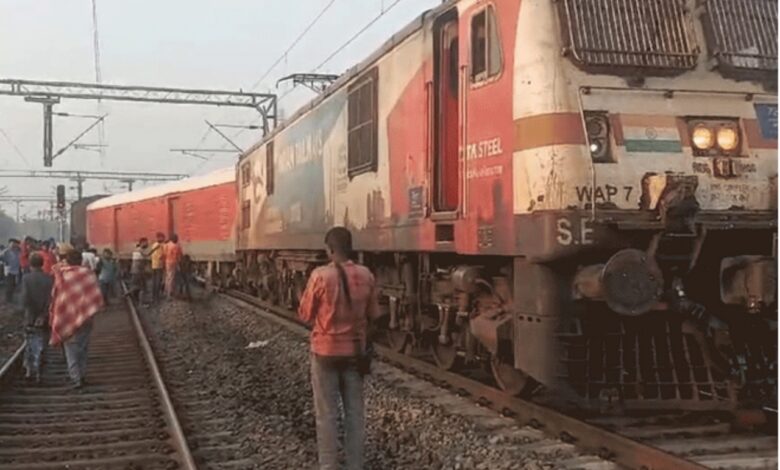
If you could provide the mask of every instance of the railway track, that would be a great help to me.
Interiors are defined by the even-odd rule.
[[[376,352],[383,360],[461,395],[465,395],[485,406],[512,417],[521,423],[528,424],[581,449],[586,453],[595,455],[629,469],[652,470],[750,469],[777,469],[777,436],[772,433],[735,432],[729,418],[705,413],[658,413],[642,416],[598,417],[591,419],[581,419],[535,403],[509,396],[497,389],[473,379],[441,370],[434,365],[419,358],[397,353],[379,345]],[[307,335],[309,330],[291,318],[291,312],[241,292],[232,290],[222,293],[226,298],[245,307],[252,308],[265,317],[303,335]]]
[[[96,315],[89,351],[87,386],[75,391],[69,385],[65,360],[60,348],[46,348],[41,384],[35,385],[26,383],[21,373],[23,352],[21,348],[0,368],[0,467],[7,470],[26,469],[103,469],[107,468],[192,469],[196,467],[151,349],[132,303],[126,308],[116,305]]]

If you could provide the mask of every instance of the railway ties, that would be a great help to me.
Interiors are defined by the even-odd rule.
[[[36,385],[25,382],[21,368],[22,353],[13,356],[4,368],[0,390],[0,469],[46,469],[141,468],[156,469],[195,468],[147,342],[134,311],[116,304],[96,315],[90,343],[85,387],[78,389],[71,388],[64,356],[60,348],[46,348],[41,383]]]
[[[639,416],[607,416],[590,419],[589,422],[606,428],[637,441],[693,462],[705,468],[739,470],[755,469],[760,470],[777,468],[777,435],[771,432],[747,431],[734,431],[732,421],[728,415],[702,412],[672,413],[668,412]]]
[[[650,413],[641,417],[623,416],[605,416],[583,420],[566,413],[532,402],[511,397],[499,390],[479,381],[441,370],[434,365],[413,356],[402,355],[382,346],[376,346],[377,353],[387,363],[443,387],[512,418],[522,424],[528,424],[554,439],[548,441],[550,446],[561,446],[561,442],[573,445],[583,451],[580,464],[573,460],[558,463],[562,465],[575,464],[579,468],[613,468],[610,464],[616,464],[623,468],[642,470],[686,470],[719,469],[740,470],[777,468],[777,435],[769,431],[735,431],[727,415],[701,412],[681,413]],[[306,334],[305,328],[293,320],[284,308],[268,304],[252,296],[236,291],[227,291],[226,296],[232,301],[254,309],[262,316],[300,334]],[[529,452],[544,452],[544,444],[533,440],[528,447]],[[593,460],[594,454],[603,457],[602,461]]]

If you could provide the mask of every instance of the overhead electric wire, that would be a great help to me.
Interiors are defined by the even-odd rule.
[[[201,146],[212,131],[212,130],[208,125],[204,133],[201,137],[196,146],[194,147],[199,150]]]
[[[212,131],[211,127],[207,127],[197,144],[194,148],[196,149],[200,149],[209,135]],[[202,164],[197,166],[191,173],[193,173],[199,171],[208,160],[207,160]]]
[[[289,54],[312,29],[331,8],[335,4],[337,0],[330,0],[308,24],[286,49],[271,65],[250,88],[250,91],[256,89]],[[200,140],[195,148],[200,148],[211,131],[210,127]],[[233,135],[233,139],[241,134],[247,129],[242,129]],[[200,169],[204,165],[199,165],[196,171]],[[251,121],[252,124],[259,122],[257,121]]]
[[[32,168],[32,166],[30,162],[27,158],[16,145],[4,129],[0,127],[0,132],[8,143],[14,150],[19,157],[23,160],[27,167]]]
[[[382,9],[380,13],[343,44],[332,53],[321,63],[310,72],[314,73],[318,71],[331,60],[350,45],[354,41],[377,22],[381,18],[396,6],[403,0],[396,0],[387,7]]]
[[[251,87],[250,90],[254,90],[258,86],[266,79],[279,63],[281,63],[288,55],[319,21],[331,7],[335,4],[336,0],[331,0],[314,18],[295,39],[290,45],[263,74]]]
[[[396,0],[388,6],[382,8],[379,14],[372,19],[358,31],[329,55],[326,59],[313,69],[312,69],[310,73],[315,73],[317,72],[351,44],[396,6],[404,0]],[[285,98],[292,93],[295,88],[293,87],[277,98],[277,106]],[[232,137],[235,138],[242,134],[247,129],[241,129],[235,133]],[[250,125],[259,122],[259,120],[250,121]]]

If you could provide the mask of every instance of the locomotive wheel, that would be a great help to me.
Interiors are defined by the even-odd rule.
[[[456,332],[452,332],[450,335],[450,340],[448,344],[441,344],[437,336],[433,338],[431,346],[431,353],[438,367],[445,370],[457,370],[463,363],[463,357],[459,355],[456,345],[460,343],[460,333]]]
[[[388,346],[395,352],[400,353],[405,353],[406,347],[410,342],[410,336],[408,332],[397,330],[386,330],[386,334]]]
[[[518,396],[525,393],[531,382],[530,377],[520,370],[514,368],[513,364],[510,363],[496,355],[492,355],[490,361],[491,371],[494,378],[501,389],[512,396]]]
[[[300,304],[300,302],[306,287],[306,279],[302,273],[298,272],[294,275],[293,286],[293,298],[292,300],[294,308],[297,308]]]

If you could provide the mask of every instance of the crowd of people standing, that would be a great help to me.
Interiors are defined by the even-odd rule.
[[[325,245],[330,263],[314,270],[301,297],[298,312],[300,320],[311,326],[311,375],[320,469],[338,468],[338,416],[343,413],[345,462],[348,469],[362,468],[364,459],[365,419],[363,389],[365,376],[370,373],[372,325],[383,314],[379,307],[376,282],[370,270],[350,260],[353,236],[345,227],[335,227],[326,234]],[[51,241],[38,243],[28,237],[22,244],[13,239],[0,255],[6,273],[6,301],[12,302],[17,283],[22,284],[21,305],[24,309],[27,343],[25,359],[28,380],[40,381],[41,354],[46,344],[62,345],[73,386],[80,389],[84,384],[88,344],[94,316],[109,302],[119,275],[119,266],[110,250],[104,250],[100,257],[94,249],[77,250],[68,244],[55,244]],[[190,299],[190,258],[184,255],[177,236],[158,233],[151,247],[147,238],[140,238],[132,254],[130,269],[132,287],[128,294],[142,301],[151,277],[151,301],[160,301],[164,292],[168,299],[180,296]]]
[[[87,352],[92,324],[92,317],[110,303],[115,294],[120,274],[120,266],[111,249],[105,249],[99,255],[97,250],[88,246],[78,250],[68,243],[57,243],[53,240],[38,241],[28,236],[22,241],[10,239],[7,247],[0,245],[0,260],[2,264],[6,303],[24,312],[24,324],[26,343],[24,363],[28,381],[40,382],[42,353],[47,344],[62,347],[68,366],[69,375],[74,388],[84,386]],[[131,268],[133,286],[128,294],[140,297],[147,289],[147,270],[151,267],[152,281],[152,300],[159,301],[164,290],[168,299],[179,296],[189,299],[189,258],[184,256],[176,235],[171,235],[169,239],[159,232],[154,245],[150,248],[146,239],[141,239],[133,253]]]
[[[94,249],[85,248],[83,252],[66,243],[57,244],[53,240],[39,241],[27,237],[22,241],[10,239],[8,248],[3,247],[0,257],[4,267],[5,297],[7,303],[23,310],[26,345],[24,361],[27,380],[40,383],[42,354],[47,343],[54,346],[61,346],[66,359],[70,379],[75,388],[83,387],[86,368],[87,351],[93,316],[103,309],[108,300],[103,284],[113,285],[116,281],[116,263],[110,250],[105,250],[100,258]],[[18,304],[14,303],[15,292],[20,285],[21,291]]]
[[[130,271],[133,287],[131,291],[137,301],[144,302],[147,291],[153,302],[159,302],[165,294],[166,299],[179,298],[191,300],[190,282],[191,266],[190,257],[184,254],[177,235],[173,233],[167,240],[163,233],[157,232],[154,243],[150,246],[148,238],[144,237],[139,240],[132,254]],[[148,285],[151,276],[151,288],[149,293]]]

